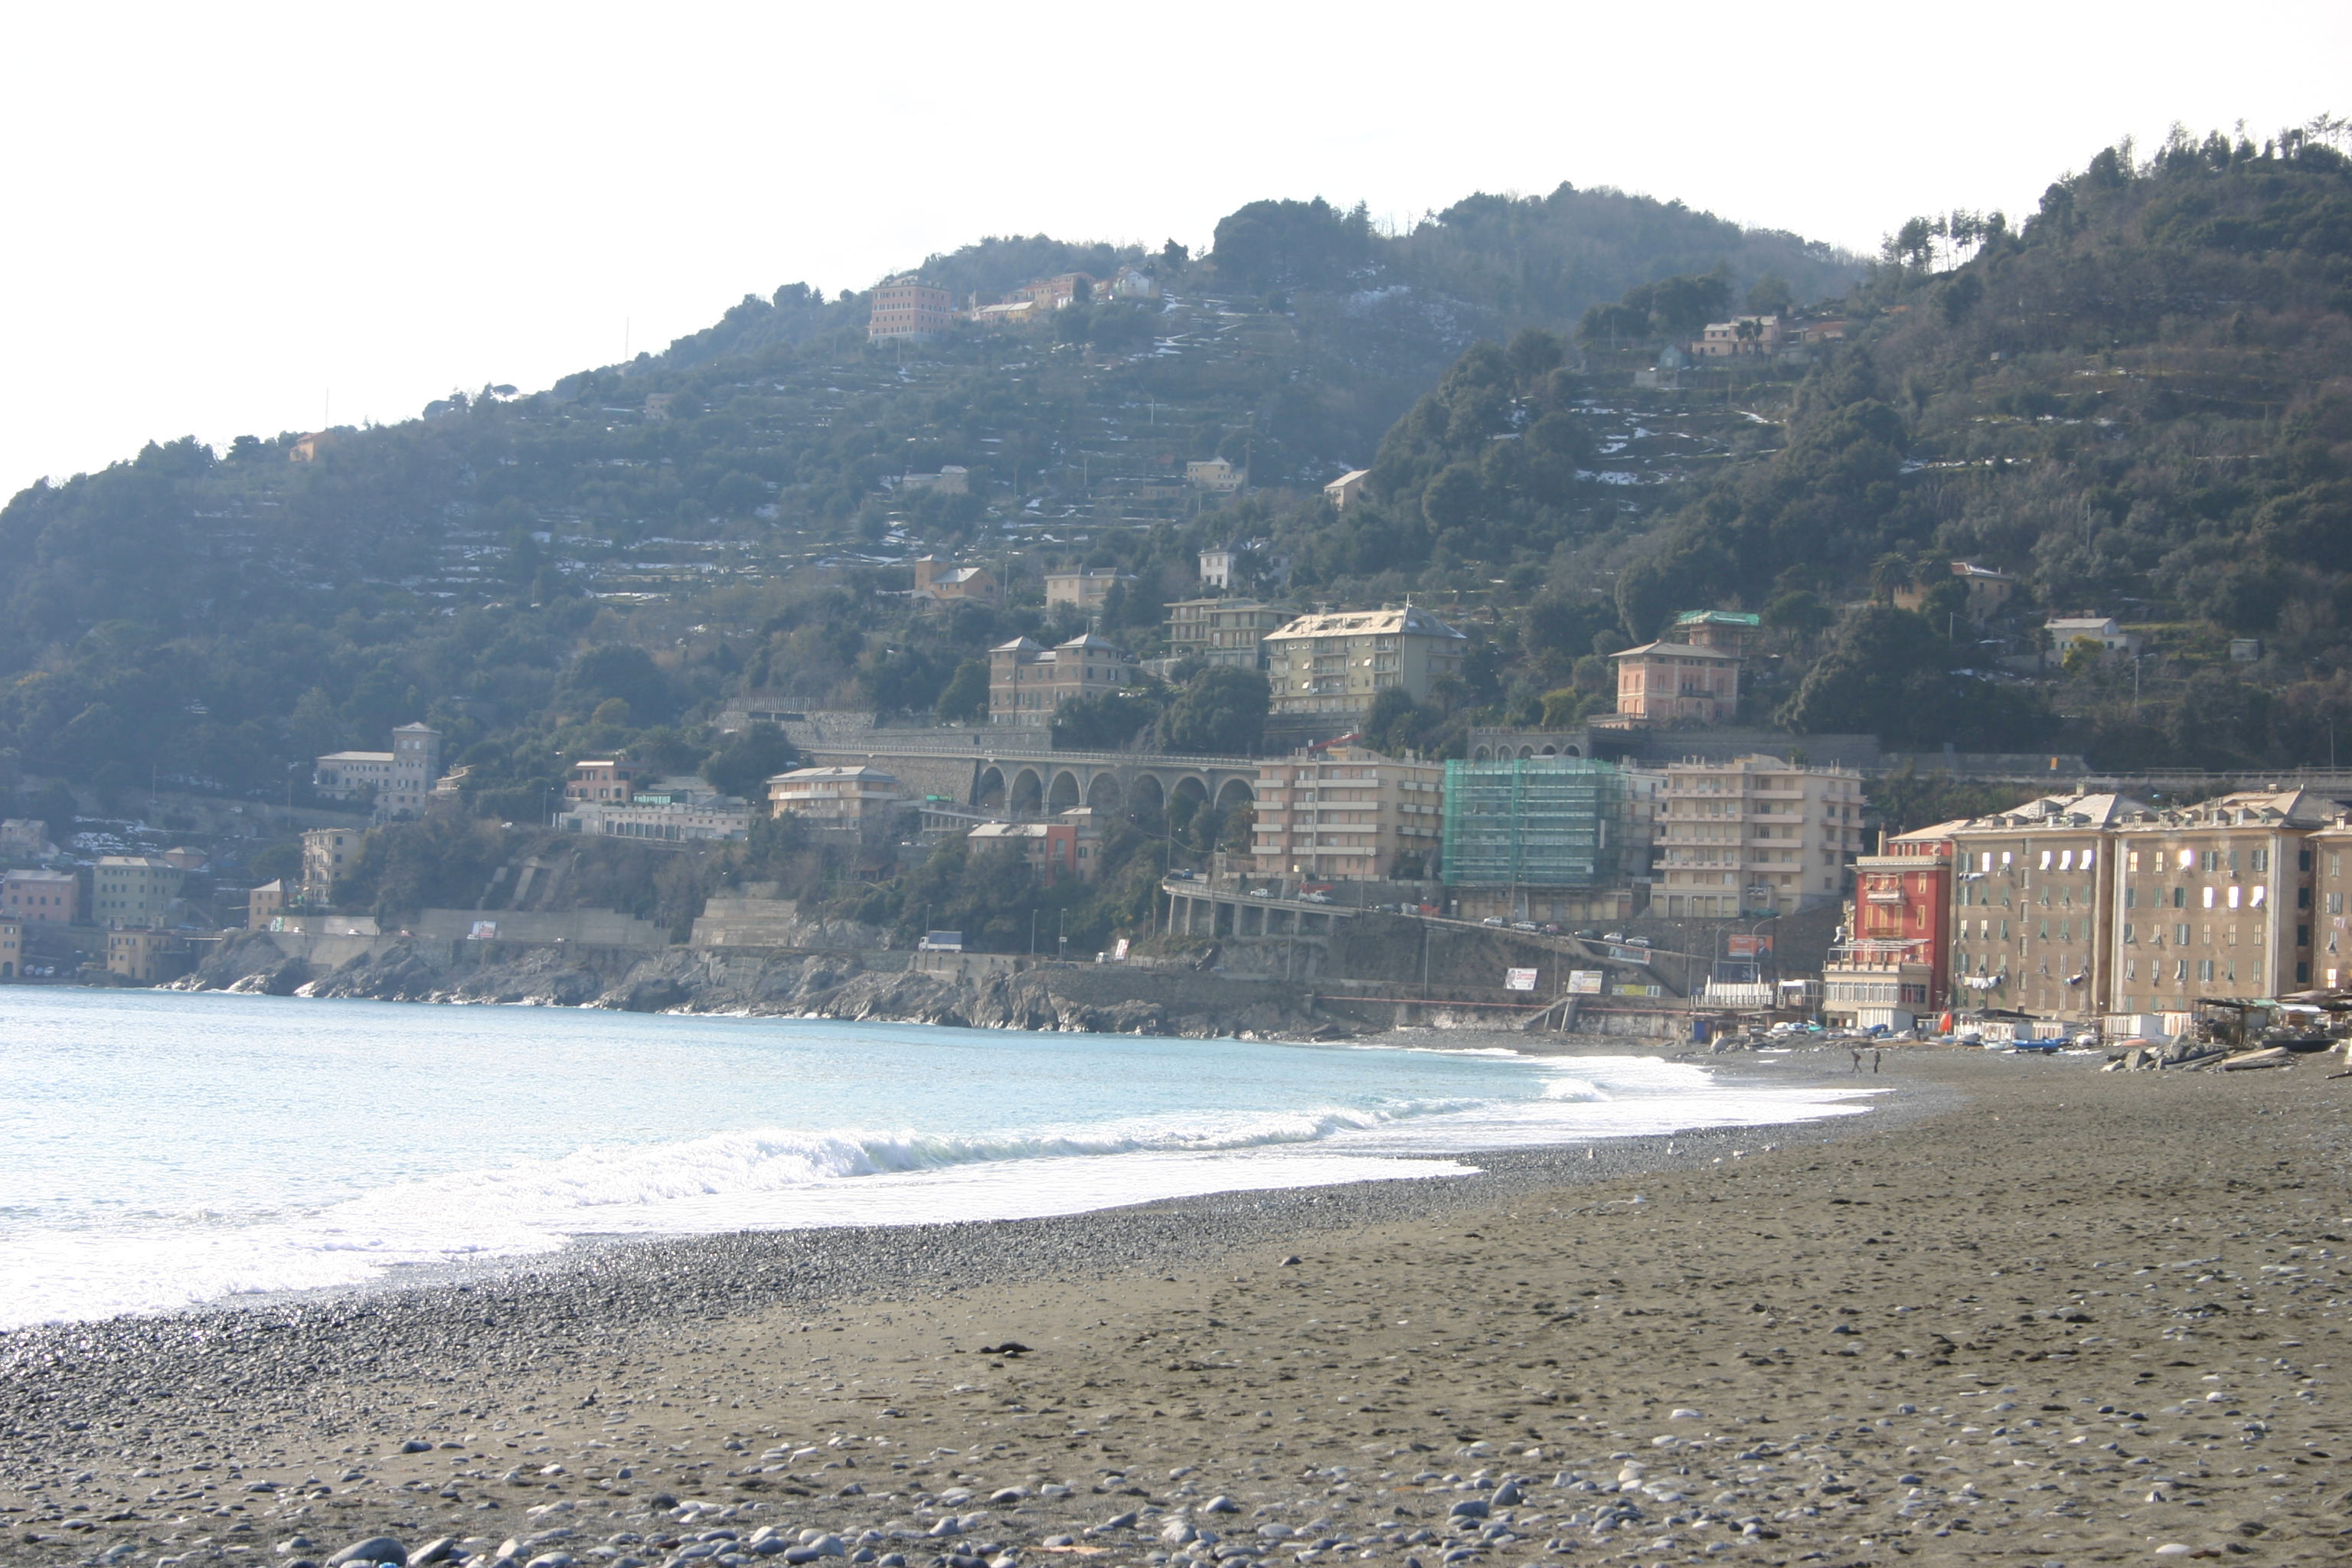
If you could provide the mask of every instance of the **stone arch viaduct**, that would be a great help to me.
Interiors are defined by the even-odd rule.
[[[1052,751],[1038,741],[1007,745],[986,734],[950,737],[962,745],[942,745],[930,737],[884,743],[887,731],[876,731],[865,746],[813,746],[804,753],[818,765],[869,765],[895,774],[912,794],[938,796],[966,806],[1006,813],[1017,819],[1048,815],[1084,805],[1108,812],[1164,805],[1172,795],[1185,795],[1224,812],[1254,800],[1257,764],[1251,759]]]

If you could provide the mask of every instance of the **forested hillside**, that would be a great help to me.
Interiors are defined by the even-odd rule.
[[[785,285],[658,353],[567,377],[551,390],[457,392],[400,425],[329,432],[300,462],[296,433],[239,438],[225,452],[164,441],[107,470],[23,490],[0,513],[0,782],[55,774],[118,797],[154,778],[190,788],[279,797],[306,758],[341,745],[381,746],[389,725],[425,716],[448,731],[485,808],[525,815],[571,752],[625,744],[668,766],[691,767],[709,743],[698,728],[721,697],[746,685],[782,690],[799,705],[930,712],[961,666],[995,639],[1076,629],[1043,614],[1038,574],[1061,563],[1116,563],[1138,574],[1107,616],[1113,634],[1148,648],[1168,598],[1192,592],[1194,548],[1271,531],[1336,472],[1365,462],[1387,427],[1471,343],[1531,324],[1567,329],[1590,305],[1643,279],[1697,270],[1738,283],[1776,276],[1834,294],[1858,272],[1855,258],[1646,198],[1563,188],[1544,198],[1476,197],[1397,237],[1320,202],[1256,202],[1226,218],[1208,258],[1021,237],[991,239],[921,265],[960,298],[992,296],[1042,274],[1142,265],[1163,289],[1160,300],[1087,301],[1025,333],[965,329],[934,345],[866,343],[865,298]],[[925,550],[989,563],[1013,584],[1010,609],[916,615],[904,560]],[[1185,462],[1222,455],[1249,466],[1257,491],[1236,507],[1212,510],[1182,487]],[[900,478],[965,467],[971,493],[915,492]]]

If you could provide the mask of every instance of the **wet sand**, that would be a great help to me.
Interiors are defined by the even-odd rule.
[[[1842,1121],[1489,1157],[1482,1177],[1181,1201],[1070,1219],[882,1232],[749,1236],[586,1249],[553,1266],[439,1286],[16,1335],[0,1342],[0,1563],[314,1563],[368,1535],[547,1568],[809,1557],[906,1563],[1336,1563],[2133,1562],[2206,1555],[2252,1563],[2352,1560],[2338,1376],[2352,1211],[2346,1110],[2352,1089],[2318,1064],[2240,1075],[2098,1074],[2096,1058],[2032,1058],[1925,1048],[1888,1053],[1878,1109]],[[1848,1075],[1844,1053],[1816,1052],[1768,1071]]]

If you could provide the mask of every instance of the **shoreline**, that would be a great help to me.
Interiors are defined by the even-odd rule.
[[[1477,1177],[1221,1194],[1052,1219],[597,1244],[487,1278],[18,1332],[0,1340],[0,1504],[9,1562],[316,1562],[366,1534],[458,1538],[490,1568],[502,1543],[544,1568],[667,1568],[828,1531],[883,1568],[1104,1547],[1108,1568],[1184,1568],[1203,1530],[1253,1544],[1256,1562],[1475,1563],[1970,1560],[2036,1551],[2070,1563],[2134,1559],[2173,1542],[2261,1561],[2328,1561],[2343,1542],[2333,1359],[2346,1351],[2332,1281],[2345,1216],[2343,1095],[2315,1074],[2097,1075],[2091,1061],[1891,1051],[1890,1095],[1863,1115],[1487,1155]],[[2265,1136],[2259,1180],[2241,1177],[2250,1123]],[[982,1355],[1011,1336],[1034,1353]]]

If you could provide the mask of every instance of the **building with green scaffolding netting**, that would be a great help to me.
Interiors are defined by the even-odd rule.
[[[1443,879],[1450,889],[1465,889],[1464,913],[1493,907],[1517,919],[1545,914],[1570,919],[1622,911],[1619,901],[1552,896],[1625,888],[1634,868],[1627,858],[1643,849],[1630,841],[1627,780],[1618,768],[1605,762],[1567,756],[1477,762],[1455,760],[1446,763],[1443,816]],[[1475,894],[1500,889],[1502,900]]]

